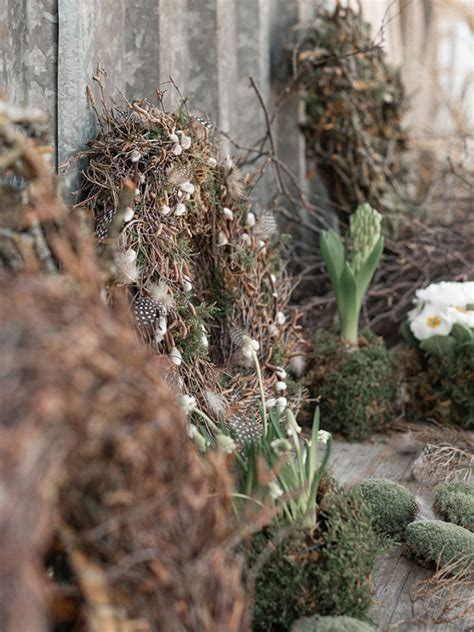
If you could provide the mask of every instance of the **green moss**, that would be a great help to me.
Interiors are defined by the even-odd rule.
[[[332,616],[322,617],[317,615],[306,619],[302,619],[296,622],[291,628],[291,632],[373,632],[374,628],[367,623],[348,616],[342,616],[330,617]]]
[[[405,538],[406,526],[413,521],[418,509],[410,490],[390,480],[375,478],[362,482],[358,487],[363,498],[370,510],[374,527],[376,531],[397,541],[403,541]]]
[[[441,516],[445,520],[474,531],[474,488],[469,484],[462,482],[448,482],[439,487],[436,491],[433,507]]]
[[[317,531],[311,532],[296,528],[285,541],[279,544],[257,577],[255,591],[254,632],[287,632],[292,622],[301,617],[317,614],[326,615],[348,615],[361,618],[366,614],[371,604],[371,577],[376,561],[382,550],[379,540],[372,527],[370,514],[358,492],[337,488],[323,499],[319,513]],[[250,543],[249,556],[249,566],[253,565],[265,547],[279,532],[275,529],[269,529],[256,535]]]
[[[320,396],[321,419],[324,429],[341,434],[351,440],[362,440],[374,432],[382,430],[396,415],[396,403],[400,373],[398,355],[386,349],[382,341],[374,337],[363,342],[357,350],[345,348],[338,337],[324,330],[318,330],[314,340],[314,366],[309,379],[313,397]]]
[[[436,356],[428,356],[424,370],[413,377],[412,384],[412,391],[414,395],[412,404],[415,414],[425,417],[429,416],[446,423],[455,423],[468,430],[474,429],[474,361],[474,352],[466,347],[461,352],[454,355]]]
[[[416,557],[426,562],[434,564],[439,562],[442,567],[460,559],[459,565],[474,566],[474,534],[460,526],[438,520],[415,521],[407,526],[407,541],[411,550]]]

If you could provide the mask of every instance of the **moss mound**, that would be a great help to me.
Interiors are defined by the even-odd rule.
[[[355,350],[344,347],[339,337],[324,330],[319,330],[314,337],[314,367],[309,377],[310,387],[315,396],[320,396],[321,419],[324,429],[341,434],[350,440],[362,440],[374,432],[383,429],[395,415],[399,376],[399,364],[398,355],[386,349],[382,340],[374,337],[360,340],[360,347]]]
[[[426,562],[435,564],[439,562],[442,567],[460,560],[459,567],[469,567],[474,565],[474,534],[460,526],[438,520],[415,521],[407,526],[407,542],[416,557]]]
[[[373,525],[377,532],[398,541],[404,541],[407,525],[414,520],[418,507],[411,493],[407,488],[392,481],[378,478],[374,478],[361,483],[358,488],[372,515]]]
[[[433,507],[440,515],[444,520],[466,528],[471,531],[474,531],[474,488],[469,484],[462,482],[447,482],[436,490]]]
[[[358,492],[354,490],[344,490],[333,486],[332,491],[321,501],[318,528],[311,532],[296,528],[285,541],[279,544],[257,577],[255,591],[254,632],[287,632],[294,621],[302,617],[314,615],[347,615],[361,618],[366,614],[371,604],[371,575],[382,548],[378,537],[372,527],[370,513]],[[255,535],[249,546],[249,564],[251,567],[266,546],[278,533],[276,529],[270,529]]]
[[[460,353],[454,355],[428,356],[423,363],[422,370],[412,377],[411,383],[412,403],[412,415],[418,417],[432,417],[444,423],[455,423],[468,430],[474,429],[474,398],[472,394],[474,390],[474,351],[466,348]]]
[[[291,632],[371,632],[375,629],[367,623],[348,616],[324,617],[318,616],[314,616],[296,622],[291,629]]]

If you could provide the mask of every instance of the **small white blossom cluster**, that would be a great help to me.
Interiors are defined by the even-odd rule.
[[[474,282],[440,282],[416,291],[415,308],[408,313],[408,319],[410,330],[417,339],[421,341],[436,335],[448,336],[455,322],[474,329]]]
[[[251,359],[254,355],[254,353],[258,351],[260,347],[258,341],[247,336],[242,336],[242,353],[246,359]]]
[[[284,368],[280,367],[276,367],[275,372],[277,379],[275,386],[276,393],[277,397],[271,398],[266,401],[266,407],[269,409],[277,407],[281,414],[286,408],[288,404],[287,398],[284,395],[287,389],[286,379],[287,377],[287,373]]]
[[[179,156],[182,154],[183,150],[188,150],[191,146],[191,137],[185,135],[183,131],[179,130],[174,133],[170,134],[169,139],[173,144],[171,151],[174,155]]]

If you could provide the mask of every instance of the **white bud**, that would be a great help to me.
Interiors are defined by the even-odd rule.
[[[273,408],[277,405],[277,399],[275,398],[268,398],[270,399],[266,400],[265,404],[268,409]]]
[[[277,367],[275,370],[275,372],[279,380],[285,380],[287,376],[287,374],[286,370],[281,367]]]
[[[260,250],[264,249],[266,244],[265,243],[263,240],[259,240],[258,243],[258,249]]]
[[[126,251],[125,256],[126,260],[130,262],[134,262],[135,261],[137,257],[137,252],[133,249],[131,248]]]
[[[230,170],[234,167],[234,163],[228,154],[225,159],[225,167],[229,170]]]
[[[167,331],[167,321],[166,317],[162,316],[158,319],[158,323],[156,327],[156,332],[158,336],[160,336],[164,337]]]
[[[139,181],[142,185],[145,182],[146,178],[144,174],[140,174],[139,177]]]
[[[256,221],[256,219],[254,213],[250,212],[249,212],[246,217],[246,225],[251,228],[252,227],[255,225]]]
[[[232,220],[233,218],[233,214],[232,210],[226,207],[224,207],[223,210],[223,214],[226,219]]]
[[[190,292],[193,288],[193,286],[191,282],[191,279],[185,275],[183,277],[183,290],[186,292]]]
[[[135,196],[137,196],[141,193],[140,192],[139,188],[136,188],[135,191]]]
[[[195,191],[195,187],[194,186],[191,182],[187,181],[180,185],[181,190],[188,194],[192,195]]]
[[[209,342],[208,338],[206,334],[203,334],[201,338],[201,344],[206,348],[210,347],[209,346]]]
[[[171,212],[171,208],[167,205],[163,205],[162,207],[161,205],[160,211],[163,216],[166,216],[170,214]]]
[[[183,134],[181,138],[181,145],[184,150],[186,150],[190,148],[192,142],[190,137]]]
[[[251,245],[251,238],[247,233],[243,233],[240,238],[241,243],[248,246]]]
[[[283,325],[286,321],[286,317],[284,313],[280,311],[276,313],[275,322],[279,325]]]
[[[134,215],[134,210],[130,207],[126,207],[125,212],[123,217],[123,221],[126,222],[130,222],[132,219]]]
[[[186,211],[186,207],[184,203],[180,202],[175,206],[174,212],[175,216],[179,217],[180,216],[184,215]]]
[[[270,324],[268,328],[268,332],[271,337],[274,337],[278,335],[279,331],[277,327],[277,326],[272,323],[273,324]]]
[[[135,149],[131,152],[130,157],[131,162],[135,163],[139,161],[142,156],[136,149]]]
[[[214,157],[210,157],[207,162],[208,166],[212,168],[215,168],[217,165],[217,161]]]
[[[287,384],[283,381],[278,381],[275,386],[276,390],[280,392],[282,392],[286,390],[287,388]]]
[[[270,481],[269,485],[268,486],[272,500],[276,500],[284,494],[284,493],[280,486],[275,482],[277,481]]]
[[[217,246],[224,246],[228,244],[228,239],[224,232],[221,231],[218,233],[218,237]]]
[[[273,284],[274,283],[276,282],[276,276],[272,273],[270,274],[270,278]]]
[[[284,411],[286,408],[288,403],[286,398],[284,397],[280,397],[277,399],[277,403],[278,409],[280,413]],[[301,427],[300,430],[301,432]]]
[[[172,150],[171,150],[174,155],[179,156],[181,155],[183,150],[180,144],[176,143],[172,148]]]
[[[178,399],[179,404],[183,409],[186,414],[188,414],[192,412],[196,409],[197,403],[195,397],[187,395],[183,395]]]
[[[318,432],[317,439],[319,443],[326,444],[328,441],[331,435],[329,432],[323,430],[319,430]]]
[[[169,358],[174,365],[179,366],[182,364],[182,355],[180,351],[175,347],[173,347],[169,354]]]
[[[177,134],[173,133],[169,135],[169,140],[176,144],[179,143],[179,138]]]

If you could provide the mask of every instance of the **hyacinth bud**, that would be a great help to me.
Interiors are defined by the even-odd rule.
[[[373,250],[381,235],[381,223],[382,215],[366,203],[359,206],[354,214],[350,217],[350,233],[352,240],[353,253],[351,266],[355,274],[358,273]]]

